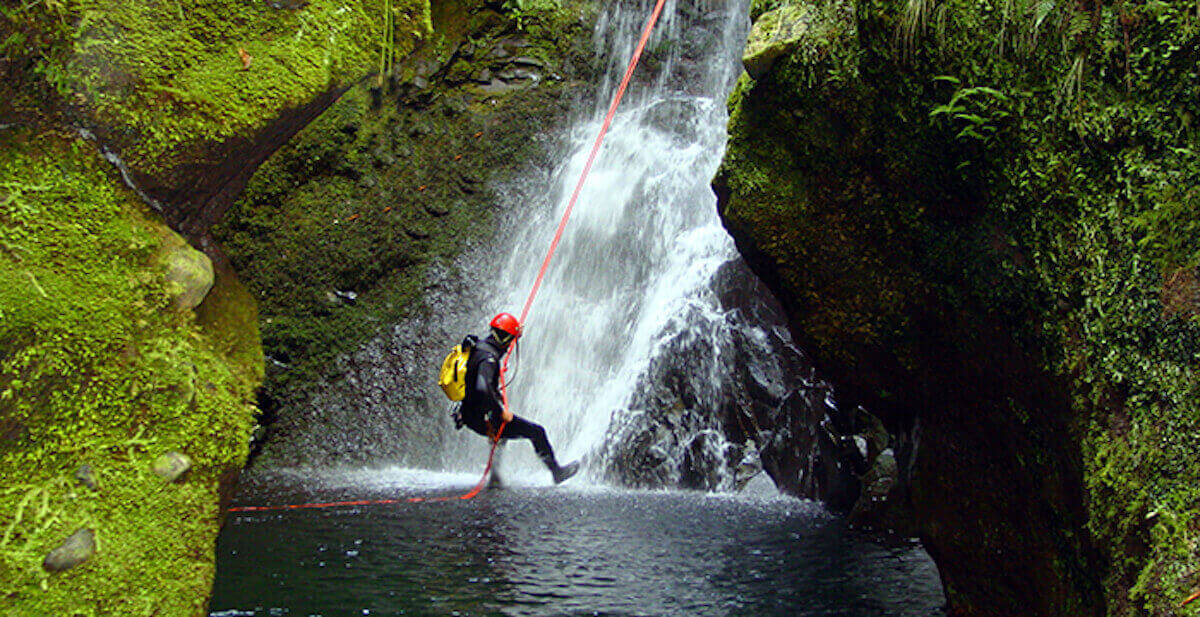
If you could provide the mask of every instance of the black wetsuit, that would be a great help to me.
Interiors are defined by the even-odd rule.
[[[501,419],[503,400],[499,387],[500,368],[506,348],[490,334],[486,339],[477,343],[470,355],[465,376],[466,392],[460,411],[463,423],[476,433],[487,436],[489,426],[498,427]],[[559,467],[543,426],[514,415],[513,419],[506,425],[502,434],[502,439],[523,438],[531,440],[536,453],[551,471],[558,471]]]

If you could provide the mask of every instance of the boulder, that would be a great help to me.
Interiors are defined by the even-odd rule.
[[[93,530],[84,528],[77,531],[69,537],[59,546],[48,553],[43,562],[43,568],[49,572],[61,572],[74,567],[90,559],[96,552],[95,534]]]
[[[767,73],[778,59],[796,49],[803,41],[810,31],[815,11],[808,5],[787,5],[763,14],[754,24],[749,36],[743,55],[743,65],[752,78],[758,79]]]
[[[179,452],[174,451],[161,454],[154,462],[152,466],[153,473],[169,482],[175,482],[181,480],[185,473],[192,468],[192,460],[188,456]]]

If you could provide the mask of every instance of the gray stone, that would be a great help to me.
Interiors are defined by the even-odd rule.
[[[186,472],[190,470],[192,466],[192,460],[186,455],[180,452],[172,451],[160,455],[154,462],[152,466],[153,473],[169,482],[175,482],[181,480]]]
[[[488,85],[480,87],[480,91],[488,95],[496,95],[501,94],[521,88],[523,86],[511,84],[500,79],[493,79],[491,83]]]
[[[267,5],[276,10],[296,10],[301,9],[308,5],[308,0],[267,0]]]
[[[518,68],[510,68],[498,73],[498,77],[503,80],[508,81],[530,80],[539,81],[541,78],[540,74],[526,69]]]
[[[203,253],[191,247],[179,237],[172,234],[159,260],[164,270],[167,290],[172,300],[172,306],[180,311],[194,309],[204,300],[214,283],[214,270],[210,259]]]
[[[84,528],[77,531],[69,537],[59,546],[48,553],[43,562],[43,568],[50,572],[62,572],[83,563],[92,557],[96,551],[95,535],[93,530]]]
[[[95,490],[99,487],[93,470],[89,464],[83,464],[75,472],[74,477],[77,481],[85,486],[89,489]]]

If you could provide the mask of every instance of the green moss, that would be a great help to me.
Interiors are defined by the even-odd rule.
[[[117,180],[89,143],[11,130],[0,141],[0,204],[0,419],[0,475],[6,479],[0,498],[0,613],[25,615],[50,614],[194,615],[202,612],[213,573],[212,547],[217,533],[219,480],[244,462],[255,410],[252,401],[260,370],[249,357],[230,358],[194,323],[191,312],[172,310],[164,273],[155,258],[168,232]],[[43,556],[81,526],[96,529],[100,551],[90,561],[63,574],[49,575],[40,569]],[[171,449],[187,453],[197,464],[186,484],[166,485],[148,471],[155,456]],[[72,473],[85,462],[96,471],[101,486],[95,493],[74,484]]]
[[[352,83],[382,66],[384,58],[403,57],[430,31],[428,0],[355,1],[313,0],[296,9],[273,9],[268,2],[246,0],[145,2],[74,0],[58,3],[31,2],[5,11],[22,37],[37,36],[50,43],[41,52],[36,69],[73,105],[83,104],[99,124],[116,128],[126,161],[143,173],[156,173],[189,161],[195,145],[254,135],[285,109],[302,106],[326,91]],[[23,46],[8,46],[9,56],[24,52]]]

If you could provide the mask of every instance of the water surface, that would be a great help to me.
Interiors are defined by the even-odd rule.
[[[852,531],[816,503],[774,495],[738,496],[676,491],[628,491],[568,486],[519,486],[487,491],[474,500],[423,504],[404,504],[231,514],[218,542],[218,571],[211,608],[213,617],[276,615],[333,617],[342,615],[719,616],[827,616],[862,617],[942,615],[943,596],[934,565],[916,543],[887,541]],[[468,489],[475,479],[465,475],[393,470],[302,480],[280,476],[243,490],[238,500],[253,504],[451,494]]]

